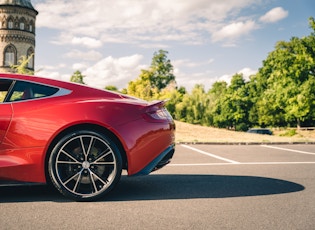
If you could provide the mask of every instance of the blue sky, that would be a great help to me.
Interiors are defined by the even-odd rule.
[[[294,36],[299,37],[308,36],[311,32],[308,23],[308,18],[315,15],[315,4],[313,0],[161,0],[95,0],[91,1],[81,0],[32,0],[33,7],[39,12],[36,22],[36,51],[35,67],[37,71],[36,75],[57,79],[68,80],[75,71],[79,70],[86,76],[84,80],[90,86],[102,88],[108,85],[113,85],[121,89],[126,87],[129,81],[136,79],[139,75],[141,69],[146,69],[151,63],[153,53],[161,49],[168,51],[168,57],[173,65],[177,84],[185,87],[189,90],[196,84],[203,84],[207,91],[215,81],[224,80],[228,82],[235,73],[243,73],[246,78],[257,71],[262,66],[262,62],[273,49],[277,41],[283,40],[287,41]]]

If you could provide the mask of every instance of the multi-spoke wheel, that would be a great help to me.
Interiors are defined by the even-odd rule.
[[[120,179],[122,168],[122,161],[120,153],[116,145],[112,140],[102,134],[86,130],[71,133],[63,137],[54,148],[51,153],[48,164],[48,171],[51,179],[56,188],[64,195],[72,199],[80,201],[89,200],[94,200],[104,195],[111,190]]]

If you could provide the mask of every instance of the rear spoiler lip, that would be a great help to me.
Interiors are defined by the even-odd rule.
[[[146,112],[149,113],[157,110],[160,109],[165,106],[165,105],[168,100],[157,100],[155,101],[149,102],[148,106],[145,109]]]
[[[165,106],[165,105],[168,100],[159,100],[150,102],[149,103],[144,109],[143,112],[143,118],[150,122],[157,123],[167,123],[173,125],[174,125],[174,122],[172,117]]]
[[[151,106],[149,107],[154,106],[164,106],[166,103],[167,102],[170,100],[168,99],[164,100],[156,100],[148,103],[150,104],[147,106]]]

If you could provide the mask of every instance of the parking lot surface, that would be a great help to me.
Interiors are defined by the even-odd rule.
[[[0,187],[0,217],[1,229],[315,229],[315,145],[177,145],[173,160],[168,166],[147,176],[139,177],[128,177],[124,175],[115,190],[103,199],[97,202],[75,202],[68,200],[45,185],[37,186]]]

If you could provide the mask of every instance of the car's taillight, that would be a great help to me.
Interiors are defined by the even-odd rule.
[[[169,121],[173,120],[173,119],[169,112],[168,112],[166,108],[163,107],[152,110],[153,109],[151,109],[144,114],[144,118],[147,120],[151,122],[158,122]]]
[[[168,111],[167,112],[166,108],[161,108],[155,111],[149,112],[148,115],[149,115],[153,118],[157,120],[171,120],[172,118]]]
[[[166,122],[173,121],[173,118],[164,106],[166,102],[167,101],[153,101],[155,102],[151,102],[145,109],[144,107],[144,111],[143,115],[144,119],[150,122]]]

